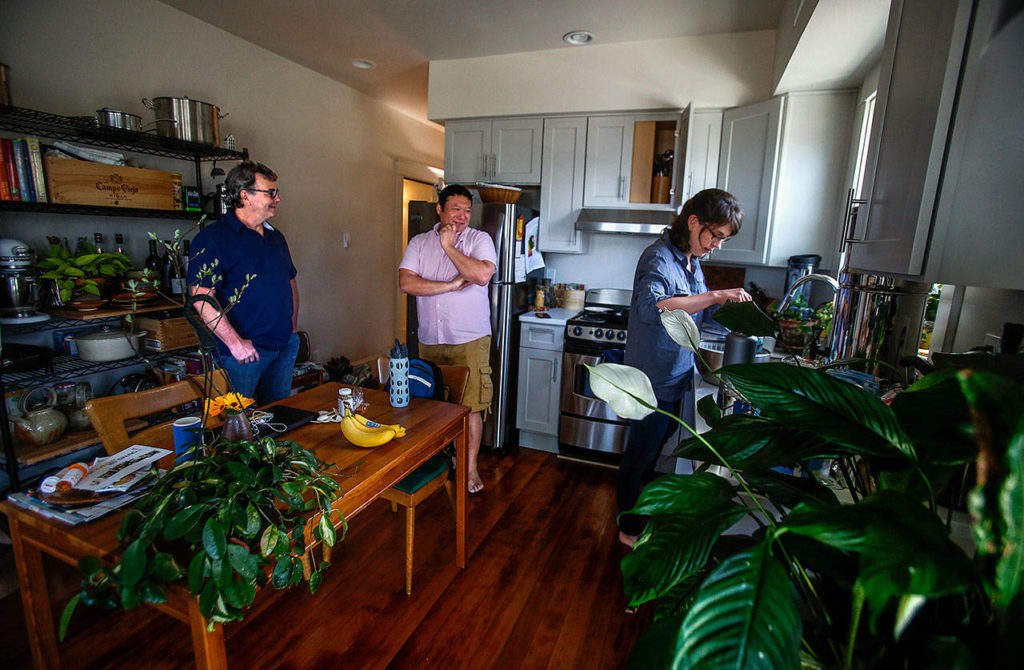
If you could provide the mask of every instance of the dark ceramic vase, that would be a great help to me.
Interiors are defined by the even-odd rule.
[[[250,421],[245,413],[238,413],[236,414],[227,414],[222,431],[222,436],[225,440],[232,441],[244,441],[253,439],[253,431]]]

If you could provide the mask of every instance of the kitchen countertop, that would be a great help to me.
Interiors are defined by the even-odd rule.
[[[541,318],[537,316],[538,312],[529,311],[521,314],[519,318],[522,323],[527,323],[543,325],[550,325],[565,326],[568,320],[578,314],[580,310],[572,310],[561,308],[552,308],[545,311],[551,318]]]

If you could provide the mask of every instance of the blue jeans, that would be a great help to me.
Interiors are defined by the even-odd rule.
[[[299,346],[299,336],[293,332],[288,342],[281,350],[272,350],[256,347],[260,360],[249,363],[239,363],[229,354],[218,354],[219,363],[226,371],[235,391],[249,398],[254,398],[260,406],[288,397],[291,392],[292,375]]]
[[[642,489],[654,476],[658,458],[667,441],[680,426],[676,421],[660,413],[654,412],[643,419],[630,421],[630,432],[626,448],[619,465],[617,488],[617,502],[620,515],[618,519],[619,529],[628,535],[640,535],[646,524],[646,517],[622,513],[634,508]],[[688,389],[681,400],[669,401],[658,399],[658,408],[677,415],[692,426],[694,422],[694,396]]]

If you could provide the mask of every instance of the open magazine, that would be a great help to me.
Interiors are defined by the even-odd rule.
[[[140,445],[134,445],[110,456],[95,459],[87,474],[75,485],[74,489],[102,493],[123,493],[128,491],[148,476],[150,465],[172,452],[166,449]]]

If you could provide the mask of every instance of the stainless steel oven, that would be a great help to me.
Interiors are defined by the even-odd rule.
[[[578,455],[593,451],[619,455],[624,451],[629,434],[629,422],[618,417],[605,402],[594,395],[590,385],[590,375],[586,365],[594,366],[602,362],[621,362],[627,337],[627,320],[631,291],[616,289],[596,289],[587,292],[584,311],[567,322],[563,360],[559,428],[559,448],[564,454]]]

